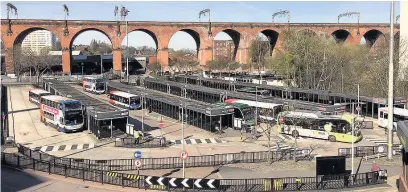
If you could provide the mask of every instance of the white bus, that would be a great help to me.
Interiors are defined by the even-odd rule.
[[[101,94],[105,92],[105,82],[103,78],[87,77],[85,77],[82,82],[83,90],[86,91],[94,93]]]
[[[329,115],[322,115],[318,112],[300,111],[286,111],[280,113],[278,118],[277,127],[277,132],[283,134],[287,134],[291,135],[295,138],[299,136],[321,139],[326,139],[332,142],[345,142],[349,143],[354,142],[359,142],[363,136],[361,132],[358,128],[354,130],[354,137],[353,139],[351,123],[343,118]]]
[[[396,130],[398,120],[399,121],[401,121],[408,120],[408,111],[407,109],[399,108],[394,107],[393,122],[394,126],[394,130]],[[388,107],[382,107],[377,110],[379,110],[378,115],[378,123],[379,127],[386,128],[388,127]]]
[[[83,111],[81,103],[77,100],[72,99],[60,96],[51,95],[41,97],[40,102],[40,120],[46,124],[48,124],[54,127],[59,131],[64,132],[73,132],[78,131],[82,129],[84,124],[84,120]]]
[[[109,94],[110,99],[109,102],[114,105],[120,106],[125,108],[133,110],[141,107],[140,98],[139,96],[132,94],[120,91],[110,91]]]
[[[43,96],[51,95],[51,93],[47,91],[40,89],[30,89],[29,92],[29,101],[37,105],[38,107],[40,104],[40,97]]]
[[[260,118],[263,119],[270,121],[276,121],[277,114],[278,114],[283,111],[285,105],[281,104],[269,103],[252,101],[248,100],[234,99],[228,99],[223,102],[230,104],[237,103],[246,104],[250,106],[255,108],[256,106],[258,109],[258,113],[262,115],[259,115]],[[264,114],[267,113],[271,113],[267,115]]]

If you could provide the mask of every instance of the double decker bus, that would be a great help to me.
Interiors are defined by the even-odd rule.
[[[84,122],[84,118],[82,105],[81,105],[80,101],[60,96],[51,95],[41,97],[40,102],[40,117],[41,121],[56,128],[58,131],[65,132],[74,132],[79,131],[83,128]]]
[[[332,142],[345,142],[349,143],[354,142],[359,142],[363,136],[360,130],[357,127],[354,131],[354,139],[353,141],[351,123],[341,117],[321,115],[317,113],[305,111],[285,111],[278,114],[277,129],[278,133],[291,135],[296,138],[300,136],[320,139],[324,139],[328,140]]]
[[[406,109],[394,107],[393,110],[394,114],[393,115],[393,130],[396,131],[398,121],[403,121],[408,120],[408,110]],[[378,126],[383,128],[387,128],[388,126],[388,107],[382,107],[378,109]]]
[[[237,103],[249,105],[251,107],[252,107],[254,111],[256,106],[258,108],[259,118],[269,121],[275,121],[277,116],[280,112],[284,110],[284,105],[282,104],[269,103],[252,101],[248,100],[236,99],[228,99],[224,101],[225,103],[232,104]]]
[[[109,102],[114,105],[120,106],[132,110],[137,109],[141,107],[140,98],[140,96],[124,92],[120,91],[110,91],[109,94],[110,99]]]
[[[29,92],[29,101],[37,105],[38,107],[40,104],[40,98],[43,96],[51,95],[51,93],[47,91],[40,89],[30,89]]]
[[[101,94],[105,92],[105,80],[102,78],[89,77],[85,77],[82,82],[83,90],[86,91],[94,93]]]
[[[238,103],[219,103],[217,104],[224,105],[229,105],[233,107],[234,108],[233,125],[234,129],[243,129],[247,131],[249,131],[254,125],[255,127],[255,109],[252,107],[246,104]]]

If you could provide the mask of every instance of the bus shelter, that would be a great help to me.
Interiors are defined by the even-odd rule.
[[[157,113],[174,119],[181,120],[182,118],[181,113],[185,114],[183,119],[186,123],[211,132],[227,127],[233,127],[233,118],[234,108],[231,106],[225,106],[223,105],[206,103],[198,101],[193,101],[189,99],[176,96],[172,96],[167,94],[154,91],[117,82],[109,81],[107,83],[107,89],[111,90],[128,91],[133,94],[138,95],[144,95],[145,100],[144,104],[146,108]]]
[[[256,95],[254,94],[242,92],[224,90],[206,87],[201,86],[169,81],[150,78],[143,79],[143,83],[145,87],[150,89],[174,95],[176,95],[192,99],[209,103],[223,102],[225,99],[232,98],[254,101],[269,103],[280,104],[296,109],[300,109],[314,111],[320,111],[332,114],[345,111],[346,107],[345,105],[334,105],[322,104],[310,102],[285,99],[267,96]]]
[[[408,121],[401,121],[397,123],[397,134],[398,138],[400,141],[401,145],[402,165],[402,174],[400,175],[399,184],[398,182],[399,191],[408,191],[408,142],[407,144],[408,138]]]
[[[80,101],[83,107],[84,123],[84,129],[86,129],[92,133],[99,138],[110,138],[123,133],[126,132],[126,126],[128,119],[129,114],[127,109],[121,109],[105,103],[98,100],[76,89],[70,85],[64,83],[56,79],[45,79],[43,83],[44,89],[52,93],[52,94],[59,95],[70,98],[75,99]]]
[[[378,117],[378,108],[388,106],[387,99],[383,98],[378,98],[363,96],[358,97],[358,94],[353,94],[341,93],[324,90],[318,90],[289,87],[275,86],[271,85],[240,82],[217,79],[206,78],[195,76],[189,76],[181,75],[173,77],[171,80],[184,83],[198,85],[212,88],[232,91],[247,88],[258,88],[258,90],[265,90],[269,91],[269,95],[270,97],[286,99],[290,100],[312,102],[321,104],[334,105],[336,104],[347,105],[346,110],[350,112],[352,103],[362,102],[366,105],[360,105],[361,109],[360,114],[374,118]],[[406,98],[394,98],[394,106],[404,108],[407,102]]]

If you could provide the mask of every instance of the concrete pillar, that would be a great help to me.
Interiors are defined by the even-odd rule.
[[[122,59],[121,50],[122,52],[121,48],[117,48],[113,50],[113,70],[117,72],[123,71],[122,70]]]
[[[62,69],[64,74],[66,74],[70,75],[71,71],[71,53],[69,48],[68,47],[64,47],[62,50]]]
[[[200,65],[206,65],[208,61],[214,60],[213,59],[213,48],[211,47],[205,47],[207,48],[200,49],[198,55],[199,53],[198,60]]]
[[[239,47],[237,51],[237,55],[236,56],[235,61],[240,63],[243,64],[247,64],[249,61],[249,48],[247,47]]]
[[[9,74],[14,74],[14,70],[13,55],[13,49],[12,45],[11,47],[6,47],[6,44],[4,48],[5,52],[5,61],[6,73]]]
[[[159,63],[164,67],[166,68],[168,66],[169,62],[169,57],[168,48],[166,47],[159,47],[158,51],[157,52],[157,59],[158,63]]]

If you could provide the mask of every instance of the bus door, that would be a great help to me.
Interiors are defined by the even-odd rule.
[[[237,109],[239,108],[234,108],[234,117],[233,119],[234,123],[233,123],[235,128],[242,128],[243,115],[241,111],[242,110]]]

